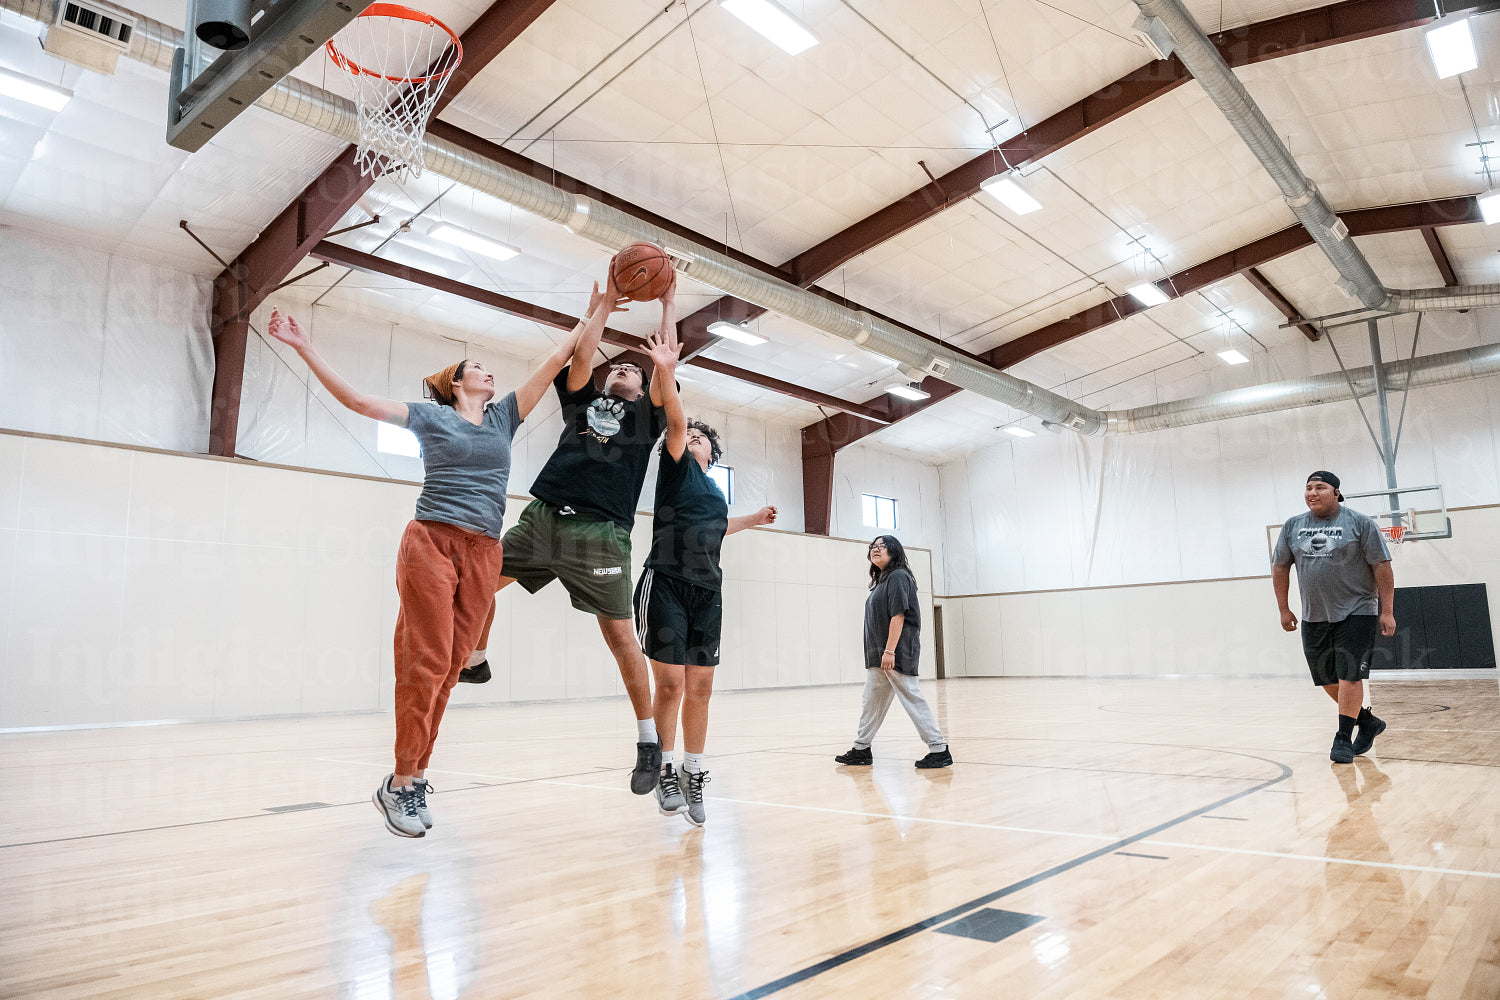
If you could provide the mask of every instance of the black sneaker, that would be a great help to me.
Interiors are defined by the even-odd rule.
[[[1348,764],[1353,762],[1355,751],[1351,740],[1340,733],[1335,736],[1330,752],[1330,760],[1336,763]]]
[[[459,683],[482,684],[491,680],[492,674],[487,660],[483,660],[479,664],[461,669],[459,676]]]
[[[1362,710],[1355,738],[1352,742],[1352,753],[1357,756],[1365,754],[1372,748],[1376,738],[1388,728],[1386,722],[1375,716],[1367,710]]]
[[[954,762],[949,749],[945,747],[944,751],[934,751],[930,752],[920,760],[915,761],[915,767],[922,769],[935,769],[951,766]]]
[[[637,742],[637,761],[631,775],[630,784],[631,791],[639,796],[651,793],[659,778],[661,766],[661,748],[659,742]]]
[[[862,748],[855,747],[844,753],[834,758],[837,763],[847,765],[871,765],[873,760],[871,748]]]

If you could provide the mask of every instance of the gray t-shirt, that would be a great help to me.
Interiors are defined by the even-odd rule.
[[[1374,615],[1379,613],[1378,596],[1371,566],[1391,559],[1382,533],[1373,519],[1341,504],[1336,516],[1328,519],[1317,518],[1309,511],[1288,519],[1283,526],[1273,557],[1273,564],[1280,566],[1296,564],[1302,603],[1302,621],[1337,623],[1352,615]]]
[[[890,621],[897,615],[904,615],[903,627],[895,648],[895,668],[898,673],[917,676],[920,650],[920,607],[916,582],[910,570],[902,567],[887,571],[867,597],[864,625],[864,650],[867,669],[879,669],[888,638]]]
[[[422,491],[416,504],[415,519],[445,523],[500,539],[502,535],[513,438],[522,421],[514,392],[486,407],[483,421],[475,426],[449,406],[427,402],[408,402],[408,428],[419,441],[425,473]]]

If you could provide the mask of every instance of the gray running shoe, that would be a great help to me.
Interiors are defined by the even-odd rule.
[[[670,764],[663,768],[654,793],[661,814],[670,816],[687,812],[688,805],[681,789],[678,774]]]
[[[630,782],[631,791],[638,795],[646,795],[652,791],[660,774],[661,764],[661,748],[659,742],[637,742],[637,760],[632,772]]]
[[[435,787],[425,779],[414,779],[413,786],[416,797],[416,813],[425,829],[431,829],[433,825],[432,817],[427,805],[426,798],[427,794],[435,794]]]
[[[388,830],[395,835],[410,838],[424,837],[426,830],[417,813],[417,792],[410,786],[393,789],[390,783],[395,775],[391,774],[379,784],[372,797],[373,804],[381,813]]]
[[[710,780],[706,771],[693,772],[683,771],[686,782],[685,796],[687,803],[687,809],[683,816],[691,824],[698,827],[703,826],[706,820],[703,792],[703,786]]]

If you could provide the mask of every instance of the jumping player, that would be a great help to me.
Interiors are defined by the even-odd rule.
[[[425,477],[413,519],[406,527],[398,552],[396,581],[401,603],[395,630],[395,766],[371,797],[391,834],[418,839],[433,825],[426,799],[430,786],[424,778],[449,696],[477,636],[501,563],[501,535],[514,434],[583,339],[597,340],[614,301],[600,294],[596,284],[587,316],[521,386],[495,403],[495,379],[480,362],[461,361],[423,380],[434,403],[395,401],[357,392],[322,359],[297,321],[274,310],[268,328],[272,336],[294,348],[325,388],[344,406],[359,414],[409,429],[421,443]]]
[[[1337,475],[1319,470],[1308,477],[1303,496],[1309,511],[1286,520],[1273,555],[1272,580],[1284,630],[1296,631],[1299,621],[1288,605],[1291,566],[1296,564],[1302,603],[1302,647],[1313,679],[1338,705],[1338,730],[1329,753],[1332,761],[1346,764],[1370,749],[1387,724],[1372,714],[1366,697],[1370,663],[1377,635],[1390,636],[1395,633],[1393,568],[1384,538],[1373,519],[1343,505]]]
[[[638,638],[657,680],[653,714],[662,749],[662,767],[655,795],[663,815],[681,814],[694,826],[702,826],[706,819],[702,788],[709,779],[703,763],[714,670],[719,661],[722,620],[721,542],[727,534],[775,522],[777,509],[768,505],[752,514],[729,518],[727,500],[706,473],[723,453],[715,430],[703,422],[687,419],[672,376],[681,350],[671,326],[648,342],[667,421],[666,436],[660,447],[652,546],[633,597]],[[672,763],[680,708],[685,750],[681,778]]]
[[[518,581],[530,594],[559,579],[577,609],[593,615],[617,664],[637,721],[637,758],[630,782],[633,793],[649,794],[658,779],[660,745],[653,717],[651,687],[646,660],[632,629],[631,530],[653,447],[666,426],[661,404],[662,378],[648,385],[640,367],[625,362],[611,366],[602,392],[594,387],[591,361],[603,331],[602,323],[581,332],[569,362],[553,380],[562,406],[563,429],[557,446],[532,485],[533,500],[503,539],[505,558],[497,589]],[[671,331],[676,321],[671,290],[662,299],[662,331]],[[466,671],[463,680],[480,684],[489,678],[487,665]],[[618,309],[621,302],[611,267],[605,297]],[[476,643],[466,653],[487,647],[494,606]]]

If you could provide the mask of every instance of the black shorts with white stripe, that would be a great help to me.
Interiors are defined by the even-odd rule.
[[[722,593],[647,569],[642,574],[635,590],[634,603],[637,637],[646,657],[661,663],[697,666],[718,666],[722,625]]]

